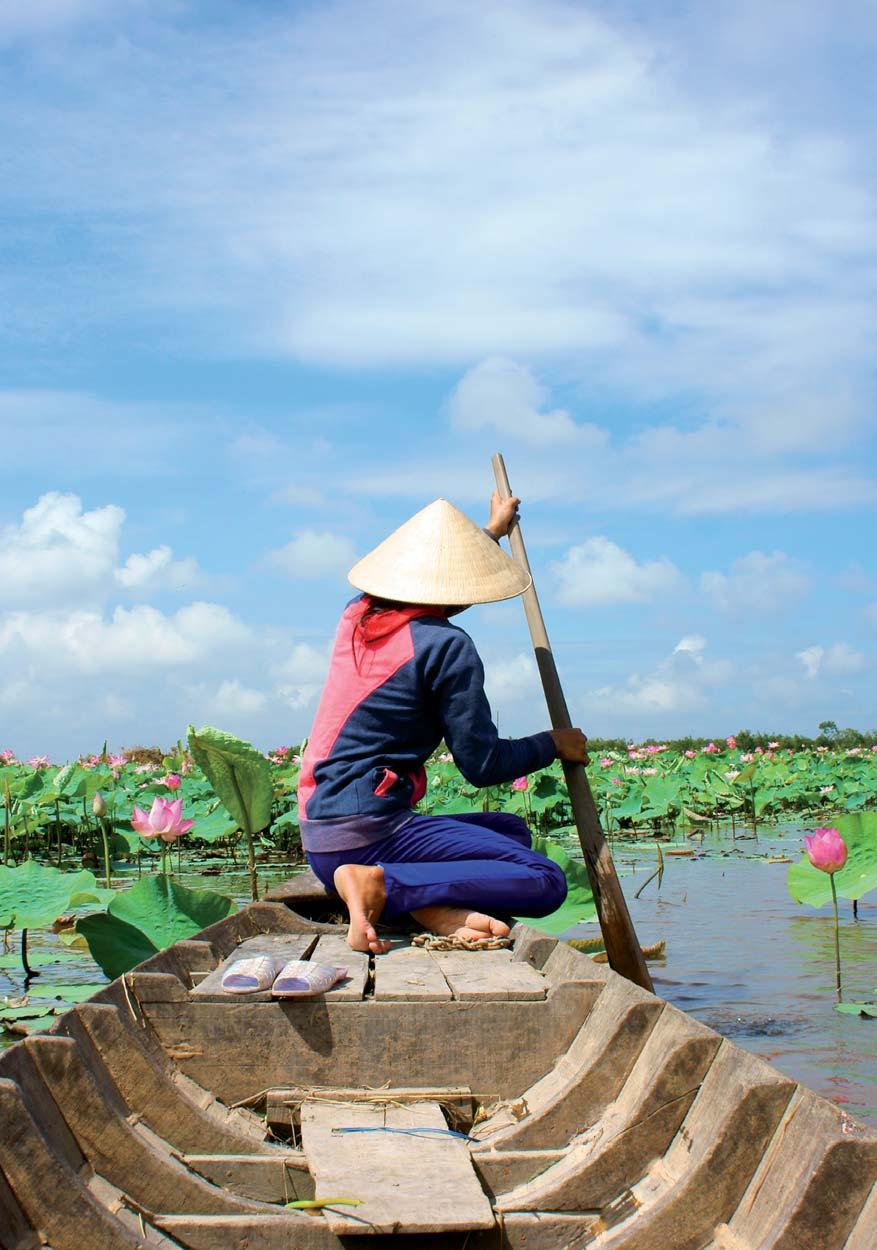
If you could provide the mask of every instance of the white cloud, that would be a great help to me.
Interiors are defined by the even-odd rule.
[[[634,557],[604,536],[596,536],[569,550],[563,560],[552,565],[552,570],[558,580],[558,599],[568,606],[585,606],[649,601],[658,596],[678,592],[684,581],[678,569],[665,557],[655,561],[638,564]]]
[[[603,443],[606,436],[594,427],[578,426],[564,409],[545,410],[547,392],[528,368],[506,358],[490,357],[468,371],[454,389],[449,400],[449,414],[453,427],[463,432],[487,429],[533,444],[567,443],[586,438],[591,442]]]
[[[485,662],[485,689],[492,706],[535,696],[540,690],[538,671],[533,656],[522,653],[508,659]]]
[[[172,549],[166,545],[162,545],[145,554],[131,554],[124,565],[115,572],[116,581],[126,590],[140,594],[169,590],[180,591],[193,588],[200,580],[200,574],[196,560],[190,557],[174,561]]]
[[[670,656],[659,662],[651,673],[632,673],[622,686],[602,686],[587,695],[586,706],[593,706],[595,710],[613,714],[620,712],[644,716],[688,712],[708,706],[714,692],[731,681],[734,671],[731,662],[722,659],[711,661],[705,658],[706,640],[698,635],[680,639]]]
[[[85,513],[77,495],[48,492],[23,513],[20,525],[7,525],[0,533],[0,576],[6,605],[87,599],[111,583],[118,549],[120,531],[125,515],[123,509],[110,505]]]
[[[868,665],[867,656],[843,641],[826,646],[817,643],[795,654],[801,663],[808,679],[814,679],[822,673],[829,676],[849,676],[862,672]]]
[[[514,354],[557,360],[594,390],[650,399],[703,395],[714,419],[743,427],[764,445],[810,447],[821,432],[839,444],[869,418],[874,209],[866,174],[870,136],[849,125],[851,109],[802,111],[803,90],[776,91],[777,65],[766,59],[743,75],[692,72],[695,18],[661,10],[633,23],[622,13],[554,2],[449,6],[434,0],[402,8],[390,0],[341,0],[332,6],[278,7],[253,22],[179,23],[177,6],[148,7],[136,40],[83,40],[51,61],[51,79],[33,71],[8,78],[11,159],[6,184],[96,225],[88,239],[99,262],[65,274],[65,300],[51,282],[13,273],[6,307],[61,334],[138,306],[152,317],[169,309],[191,333],[248,339],[250,350],[321,362],[455,364]],[[722,56],[741,58],[752,42],[751,15],[723,21]],[[851,27],[833,35],[849,53],[861,35]],[[238,90],[224,91],[232,58]],[[838,95],[854,92],[835,68]],[[76,140],[85,132],[93,139],[87,154]],[[813,86],[802,60],[800,85]]]
[[[674,654],[681,653],[688,653],[695,657],[700,656],[704,651],[706,647],[706,641],[702,636],[696,635],[683,637],[677,644],[674,649]]]
[[[294,538],[282,548],[270,552],[267,558],[270,564],[290,577],[307,579],[334,578],[347,573],[356,560],[355,551],[352,541],[348,537],[329,532],[305,530],[296,534]]]
[[[769,554],[759,551],[753,551],[734,561],[728,574],[712,571],[703,573],[700,580],[701,589],[710,598],[717,609],[731,615],[770,614],[794,607],[798,601],[811,587],[812,581],[800,562],[779,551]]]
[[[169,616],[146,604],[127,609],[117,605],[108,620],[96,611],[44,612],[13,612],[0,621],[0,655],[19,654],[49,670],[72,670],[87,674],[133,673],[194,663],[211,654],[238,647],[250,641],[250,629],[222,605],[195,602]]]
[[[211,710],[216,716],[230,720],[251,717],[264,709],[268,697],[261,691],[244,686],[238,679],[222,681],[211,700]]]
[[[290,708],[299,709],[306,707],[321,689],[327,673],[331,646],[320,648],[308,643],[295,643],[288,654],[272,671],[276,682],[278,694]]]

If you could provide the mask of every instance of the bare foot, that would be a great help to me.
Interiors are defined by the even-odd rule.
[[[347,940],[352,949],[377,954],[387,953],[392,943],[378,938],[374,925],[382,913],[386,900],[386,894],[383,869],[377,866],[348,864],[340,866],[334,873],[333,880],[335,888],[348,907],[350,922]]]
[[[433,906],[416,910],[411,913],[417,921],[430,931],[440,936],[457,936],[472,940],[487,940],[494,937],[506,937],[509,932],[509,926],[503,922],[482,913],[446,906]]]

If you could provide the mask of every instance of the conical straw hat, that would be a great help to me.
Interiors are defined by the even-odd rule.
[[[438,499],[416,514],[355,565],[347,577],[353,586],[375,597],[407,603],[445,605],[467,605],[504,600],[522,594],[531,584],[531,577],[472,521],[446,500]]]

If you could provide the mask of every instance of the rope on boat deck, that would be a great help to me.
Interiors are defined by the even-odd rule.
[[[476,951],[506,949],[513,945],[512,939],[508,937],[493,937],[481,939],[466,938],[456,935],[442,936],[429,933],[419,933],[411,938],[411,945],[424,948],[429,951]]]

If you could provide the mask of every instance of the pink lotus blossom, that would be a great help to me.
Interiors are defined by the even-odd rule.
[[[283,745],[276,748],[270,753],[274,755],[281,758],[288,754],[290,750],[290,747],[286,745]]]
[[[639,774],[641,771],[639,767],[635,766],[629,766],[624,769],[625,774]]]
[[[44,756],[38,756],[32,757],[27,761],[29,765],[35,769],[49,766],[49,760],[47,756],[43,755]]]
[[[652,776],[657,775],[658,769],[654,767],[647,767],[642,769],[642,774],[645,776]]]
[[[685,758],[692,759],[696,758],[696,752],[693,750],[686,750],[684,753]]]
[[[615,761],[610,757],[606,756],[599,760],[599,767],[604,768],[611,767]]]
[[[768,750],[774,750],[778,749],[780,745],[778,741],[768,742]]]
[[[739,775],[739,771],[731,769],[731,770],[726,771],[723,775],[726,780],[732,781],[736,779]]]
[[[858,747],[846,749],[846,756],[859,756],[862,752],[862,748]]]
[[[877,752],[877,744],[872,744],[871,749],[872,752]]]
[[[159,779],[159,784],[164,784],[168,789],[175,790],[179,789],[181,785],[181,779],[179,775],[170,773]]]
[[[817,828],[813,835],[805,836],[805,840],[808,858],[813,866],[821,871],[832,874],[842,869],[847,860],[848,848],[838,830],[833,828]]]
[[[523,776],[514,780],[512,784],[512,790],[520,792],[527,791],[529,787],[528,776]]]
[[[15,752],[10,748],[8,748],[1,752],[0,753],[0,760],[3,760],[7,764],[16,762]],[[877,750],[877,746],[873,749]]]
[[[828,794],[834,791],[835,788],[833,784],[820,787],[820,794]]]
[[[163,842],[172,842],[190,830],[196,821],[181,819],[183,799],[172,800],[156,797],[148,815],[135,805],[131,820],[132,827],[142,836],[147,838],[158,836]]]
[[[112,769],[118,769],[124,767],[127,763],[127,757],[123,754],[109,755],[109,763]]]
[[[719,751],[719,747],[713,742],[709,742],[709,743],[701,748],[701,752],[708,754],[716,753]]]
[[[150,763],[145,763],[134,767],[134,773],[140,775],[141,775],[158,771],[158,766]]]
[[[824,746],[817,746],[815,750],[819,753],[824,753],[828,751],[828,747]]]
[[[764,754],[764,750],[761,746],[757,746],[754,750],[754,753],[759,755],[763,755]]]
[[[736,738],[732,736],[728,736],[726,739],[726,744],[729,749],[733,750],[737,748],[737,743]]]
[[[611,778],[611,784],[615,786],[620,786],[623,784],[621,779],[617,777]]]

